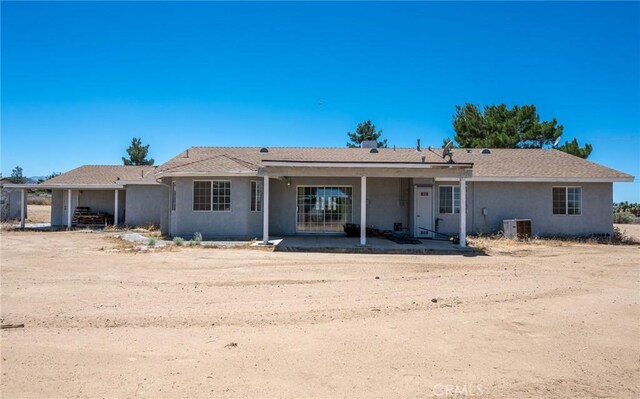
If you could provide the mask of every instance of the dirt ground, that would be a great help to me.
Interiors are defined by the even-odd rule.
[[[626,235],[636,240],[636,241],[640,242],[640,224],[615,224],[614,226],[618,228]]]
[[[27,207],[27,223],[51,223],[51,205],[41,205],[29,204]]]
[[[1,232],[2,323],[25,323],[25,328],[1,330],[1,389],[3,398],[84,397],[454,397],[518,398],[525,397],[596,397],[635,398],[640,396],[640,247],[557,243],[517,244],[496,240],[486,256],[434,256],[278,253],[257,250],[184,248],[150,253],[130,252],[104,233],[72,232],[41,233]]]

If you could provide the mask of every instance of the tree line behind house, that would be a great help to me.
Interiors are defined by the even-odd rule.
[[[621,202],[621,203],[614,204],[614,223],[619,224],[640,224],[640,203]]]
[[[555,118],[549,121],[541,121],[535,105],[514,106],[510,109],[504,104],[486,106],[481,110],[479,106],[468,103],[463,106],[457,106],[452,122],[455,133],[453,139],[445,138],[442,145],[452,142],[455,146],[465,148],[553,148],[586,159],[592,151],[592,144],[585,144],[582,148],[577,139],[567,140],[561,146],[559,142],[564,130],[564,126],[559,124]],[[378,130],[371,120],[367,120],[358,124],[355,131],[346,133],[349,139],[347,147],[359,147],[363,140],[375,140],[380,148],[386,148],[388,144],[387,139],[381,139],[382,130]]]

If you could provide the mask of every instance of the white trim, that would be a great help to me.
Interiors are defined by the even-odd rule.
[[[436,182],[452,182],[450,183],[456,182],[456,183],[460,181],[460,178],[456,177],[435,177],[434,180]]]
[[[251,180],[250,183],[250,194],[249,192],[250,207],[249,211],[255,213],[259,213],[263,211],[263,207],[264,189],[263,191],[264,184],[263,182],[256,180]],[[254,183],[256,183],[256,190],[259,186],[261,189],[260,191],[262,195],[261,201],[257,201],[255,205],[258,205],[260,208],[260,210],[253,210],[252,208],[254,207],[254,203],[252,199],[253,192],[252,185]],[[257,194],[256,197],[257,199]]]
[[[117,189],[115,190],[114,191],[114,226],[117,226],[119,222],[118,214],[119,212],[118,205],[118,199],[119,201],[118,194],[119,194]]]
[[[455,210],[455,187],[459,188],[460,201],[461,203],[461,198],[462,196],[460,188],[460,184],[456,185],[437,185],[438,189],[437,191],[438,199],[437,207],[438,211],[438,215],[455,215],[461,212],[460,208],[460,212],[456,213]],[[440,189],[444,187],[451,187],[452,189],[452,195],[451,204],[452,212],[441,212],[440,210],[441,206],[440,202]]]
[[[353,200],[354,194],[353,185],[345,184],[318,184],[314,185],[310,184],[298,184],[293,187],[295,187],[294,198],[296,206],[295,220],[296,230],[296,235],[307,235],[311,236],[316,235],[332,235],[341,234],[341,232],[325,231],[310,231],[298,230],[298,191],[300,187],[318,187],[343,188],[351,188],[351,213],[350,211],[351,219],[346,223],[353,223],[353,215],[354,205]]]
[[[624,182],[634,182],[634,176],[627,178],[613,178],[591,177],[474,177],[465,179],[470,182],[532,182],[555,183],[601,183]]]
[[[451,163],[423,163],[419,162],[411,163],[400,163],[364,162],[310,162],[302,161],[298,162],[294,161],[262,161],[262,165],[266,167],[302,167],[325,168],[379,168],[412,169],[428,169],[432,168],[437,169],[468,168],[472,167],[474,164]]]
[[[263,207],[263,244],[268,246],[269,242],[269,190],[270,186],[269,177],[268,175],[263,177],[263,200],[264,198]]]
[[[159,172],[155,174],[156,179],[160,179],[164,177],[235,177],[237,176],[250,177],[261,176],[257,171],[243,172],[204,172],[190,171],[188,172]]]
[[[21,192],[21,207],[20,228],[23,229],[25,228],[25,216],[26,218],[25,212],[26,204],[27,200],[26,189],[22,189]]]
[[[132,185],[161,185],[160,183],[154,180],[152,181],[146,180],[148,181],[138,181],[130,180],[132,181],[124,180],[120,180],[120,181],[123,186]]]
[[[459,246],[462,248],[466,247],[466,179],[462,178],[460,180],[460,221],[459,242]]]
[[[123,185],[115,184],[4,184],[3,188],[30,189],[43,189],[47,190],[60,189],[72,189],[76,190],[99,189],[122,189],[125,187]]]
[[[68,188],[67,199],[67,226],[70,230],[71,227],[72,221],[72,190]]]
[[[365,247],[366,243],[366,207],[367,201],[366,197],[367,187],[367,176],[361,176],[361,199],[360,197],[361,202],[360,207],[361,207],[360,226],[360,245]]]

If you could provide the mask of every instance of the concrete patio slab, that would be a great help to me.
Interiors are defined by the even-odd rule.
[[[338,236],[299,236],[288,236],[273,241],[275,246],[274,251],[293,252],[317,252],[350,253],[389,254],[481,254],[481,252],[473,248],[462,248],[448,241],[431,240],[427,239],[421,240],[421,244],[399,244],[385,238],[377,237],[367,237],[367,246],[361,246],[358,238]]]

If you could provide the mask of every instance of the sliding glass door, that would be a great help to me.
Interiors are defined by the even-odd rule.
[[[342,232],[344,223],[351,223],[352,219],[352,187],[346,186],[298,186],[297,191],[297,232],[318,233],[323,233]]]

